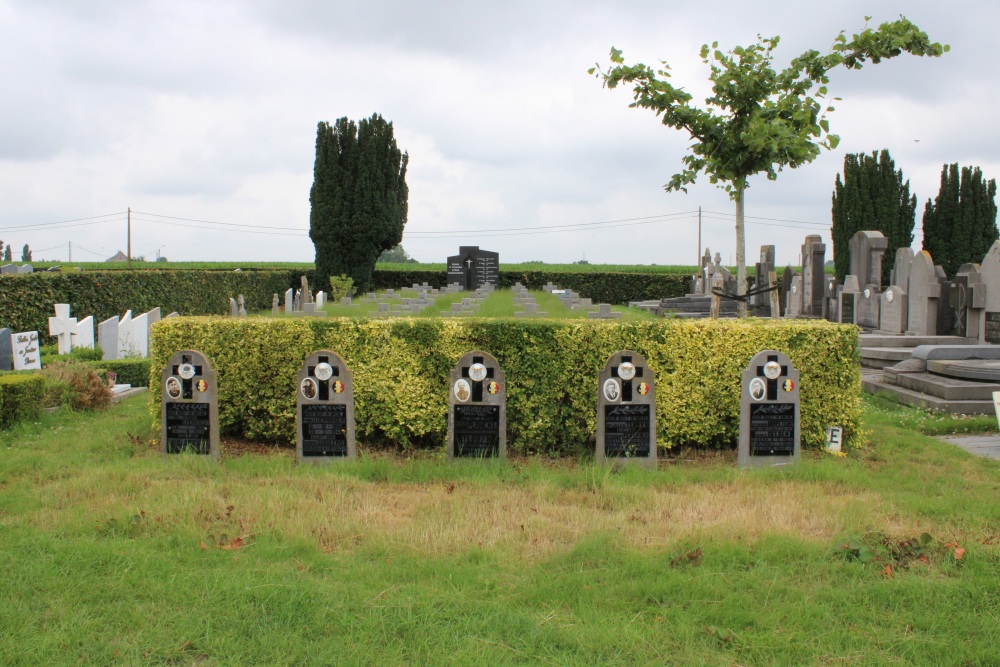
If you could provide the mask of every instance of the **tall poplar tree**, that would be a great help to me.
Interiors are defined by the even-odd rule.
[[[849,240],[856,232],[865,230],[880,231],[886,236],[888,243],[882,266],[882,283],[887,286],[897,249],[912,245],[917,203],[915,194],[911,197],[908,180],[904,181],[901,169],[897,170],[887,149],[877,153],[873,151],[870,155],[862,153],[845,155],[843,179],[837,174],[832,201],[832,233],[835,268],[838,281],[849,273]]]
[[[997,190],[995,178],[985,181],[979,167],[963,167],[960,172],[957,164],[943,165],[939,193],[934,200],[928,199],[923,216],[923,249],[929,251],[936,263],[942,266],[949,275],[953,275],[962,264],[969,262],[980,263],[998,237],[996,194]]]
[[[408,190],[405,180],[408,155],[398,149],[393,133],[393,125],[376,114],[355,124],[345,117],[332,124],[325,122],[318,123],[313,184],[310,195],[310,235],[316,249],[316,289],[325,289],[331,276],[343,275],[353,279],[356,291],[366,291],[371,283],[371,273],[380,254],[401,243],[408,210]]]
[[[650,109],[660,118],[663,125],[689,133],[692,141],[680,171],[663,187],[668,191],[685,190],[703,171],[711,182],[725,189],[735,204],[737,280],[739,294],[746,294],[744,215],[745,193],[751,176],[761,174],[774,181],[783,168],[797,168],[814,160],[823,149],[835,149],[840,138],[831,132],[826,114],[834,109],[826,104],[831,70],[840,67],[851,70],[861,69],[869,61],[873,64],[907,53],[917,56],[939,56],[949,50],[949,46],[931,42],[927,34],[902,16],[898,21],[882,23],[876,30],[867,27],[850,39],[841,31],[826,55],[811,49],[794,58],[786,69],[774,70],[772,52],[779,42],[779,37],[763,38],[748,46],[736,46],[725,54],[716,43],[701,46],[701,59],[711,70],[712,95],[705,100],[704,106],[693,103],[693,96],[683,88],[672,85],[669,65],[664,60],[658,70],[641,63],[626,65],[621,51],[612,47],[609,68],[602,72],[599,65],[591,69],[609,89],[625,83],[633,86],[633,107]],[[740,302],[740,315],[746,315],[746,302]]]

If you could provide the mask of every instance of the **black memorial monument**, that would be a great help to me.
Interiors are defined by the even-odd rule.
[[[162,372],[161,431],[161,453],[176,454],[186,452],[209,456],[217,460],[220,454],[219,433],[217,373],[202,353],[191,350],[184,350],[174,354]]]
[[[494,357],[485,352],[475,351],[465,354],[450,373],[448,425],[448,458],[495,458],[506,459],[506,385],[505,374]]]
[[[637,462],[652,468],[657,466],[656,448],[655,377],[642,355],[626,349],[611,356],[599,375],[598,393],[597,435],[595,457],[598,463],[603,464],[610,460]]]
[[[318,350],[309,355],[298,372],[298,381],[296,423],[297,427],[296,458],[299,463],[322,463],[334,460],[354,460],[356,456],[353,385],[353,374],[339,355],[327,350]]]
[[[477,246],[461,246],[458,255],[448,257],[447,268],[447,281],[449,285],[458,284],[462,290],[473,291],[487,284],[491,284],[495,287],[499,287],[499,255],[495,252],[482,250]]]
[[[742,374],[742,378],[738,464],[742,468],[786,465],[797,463],[800,457],[799,374],[786,355],[775,350],[766,350],[756,354]]]

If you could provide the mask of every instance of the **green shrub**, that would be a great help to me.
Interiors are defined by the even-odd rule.
[[[116,375],[116,381],[121,384],[130,384],[134,387],[147,387],[150,382],[150,360],[146,358],[129,358],[117,360],[104,360],[87,363],[90,367],[100,372],[106,379],[108,371],[113,371]]]
[[[663,448],[684,445],[732,448],[738,438],[741,374],[753,355],[765,348],[785,351],[800,371],[801,429],[804,446],[821,447],[828,425],[843,426],[848,437],[857,431],[861,407],[857,328],[818,321],[727,320],[585,321],[486,319],[272,319],[174,318],[154,327],[151,345],[152,372],[162,369],[171,354],[184,348],[202,351],[219,372],[220,424],[223,431],[255,439],[294,442],[296,373],[307,354],[322,347],[339,353],[354,372],[357,434],[370,441],[384,439],[406,446],[438,446],[445,442],[449,370],[464,353],[477,348],[495,355],[508,376],[508,446],[517,453],[577,454],[592,451],[586,441],[596,432],[597,376],[610,354],[629,348],[645,356],[656,377],[658,444]],[[159,415],[160,385],[151,386],[155,416]]]
[[[353,278],[342,275],[340,276],[330,276],[330,282],[329,295],[328,300],[335,303],[344,297],[351,296],[353,292]]]
[[[63,405],[76,409],[90,410],[106,408],[111,403],[112,394],[107,384],[94,369],[83,363],[69,361],[55,363],[42,369],[41,374],[45,381],[45,402],[47,406]]]
[[[44,379],[37,373],[27,374],[0,374],[0,427],[6,428],[18,422],[36,417],[39,413],[43,404],[44,386]]]

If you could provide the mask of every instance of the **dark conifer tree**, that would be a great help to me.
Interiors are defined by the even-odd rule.
[[[24,244],[22,251],[22,256],[21,261],[28,262],[32,261],[31,252],[28,244]]]
[[[962,264],[969,262],[980,263],[998,237],[996,195],[996,179],[985,181],[979,167],[963,167],[959,172],[958,163],[942,167],[939,192],[936,198],[926,202],[923,218],[923,248],[931,254],[937,264],[941,265],[949,275],[953,275]]]
[[[316,249],[316,289],[325,289],[330,277],[344,275],[353,279],[356,292],[366,291],[371,283],[371,275],[379,254],[400,244],[407,219],[408,189],[405,180],[408,155],[399,150],[393,135],[393,125],[378,114],[356,124],[344,117],[331,124],[322,121],[318,126],[311,203],[310,234]]]
[[[12,259],[12,246],[8,245],[4,253],[4,260],[8,262],[14,261]]]
[[[842,281],[849,271],[849,240],[856,232],[865,230],[880,231],[887,237],[888,245],[883,263],[883,285],[887,285],[897,248],[912,245],[917,199],[909,194],[909,180],[904,182],[901,170],[897,170],[887,149],[880,153],[845,155],[843,179],[838,173],[832,200],[832,230],[834,261],[837,278]]]

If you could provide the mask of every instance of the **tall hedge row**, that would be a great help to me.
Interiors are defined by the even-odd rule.
[[[145,269],[72,272],[38,272],[30,274],[0,276],[0,325],[16,331],[48,331],[47,318],[53,315],[53,303],[70,303],[73,316],[80,319],[91,315],[98,322],[131,309],[137,314],[159,306],[165,315],[172,311],[185,315],[220,315],[228,312],[228,299],[242,293],[248,310],[270,309],[274,293],[281,295],[290,287],[299,287],[301,276],[306,275],[313,290],[325,289],[314,284],[314,272],[288,269],[240,271],[181,270],[156,270]],[[509,287],[518,281],[532,289],[540,289],[548,282],[576,291],[596,302],[623,304],[629,301],[663,298],[684,295],[688,276],[673,274],[524,272],[501,271],[501,287]],[[373,273],[374,289],[395,289],[425,282],[439,288],[447,284],[444,271],[410,271],[378,270]]]
[[[243,293],[248,309],[270,308],[273,293],[282,293],[290,286],[291,278],[288,270],[266,271],[116,271],[58,272],[39,272],[21,275],[5,275],[0,278],[0,325],[19,331],[35,330],[48,333],[48,318],[54,314],[53,303],[69,303],[72,307],[71,315],[80,319],[92,315],[97,323],[131,309],[136,314],[161,306],[163,316],[174,310],[183,315],[225,314],[228,310],[229,298]]]
[[[657,442],[663,449],[681,445],[733,447],[738,437],[741,371],[757,351],[773,348],[787,353],[801,373],[801,429],[804,446],[820,447],[828,425],[844,426],[848,435],[857,431],[861,407],[857,328],[816,321],[727,320],[595,321],[525,321],[501,319],[236,319],[203,317],[170,319],[153,327],[151,350],[151,387],[155,418],[159,419],[160,373],[170,355],[181,349],[197,349],[207,355],[219,373],[220,421],[224,433],[285,443],[294,442],[296,373],[303,359],[316,348],[340,353],[353,371],[358,440],[370,446],[388,441],[404,446],[441,446],[446,436],[448,372],[463,354],[477,348],[495,355],[507,375],[509,446],[513,452],[571,455],[592,451],[591,436],[596,432],[597,376],[610,354],[630,348],[645,356],[657,379]]]

